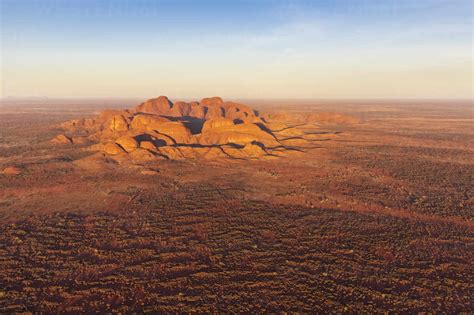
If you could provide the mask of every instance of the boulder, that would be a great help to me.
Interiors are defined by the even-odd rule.
[[[9,176],[12,176],[19,175],[23,172],[22,169],[21,169],[17,167],[11,166],[12,167],[7,167],[3,169],[2,174]]]

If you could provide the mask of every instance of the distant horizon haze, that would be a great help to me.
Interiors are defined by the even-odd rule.
[[[106,0],[94,1],[26,0],[20,1],[0,0],[1,35],[0,58],[0,98],[48,97],[53,98],[148,98],[161,95],[179,99],[197,99],[207,96],[218,95],[226,99],[278,99],[283,100],[336,99],[438,99],[473,100],[473,37],[472,2],[464,0],[385,1],[299,0],[229,1],[194,1]]]

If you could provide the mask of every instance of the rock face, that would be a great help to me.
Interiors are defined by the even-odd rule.
[[[202,129],[202,133],[207,132],[221,128],[226,127],[234,126],[235,124],[233,120],[225,118],[217,118],[215,119],[211,119],[206,121],[203,125]]]
[[[108,124],[108,128],[113,131],[122,132],[126,131],[129,129],[129,125],[127,120],[126,119],[123,115],[114,115],[114,116],[110,118]]]
[[[216,159],[220,158],[231,159],[256,159],[281,157],[292,148],[287,147],[288,143],[306,144],[305,133],[286,124],[280,118],[268,122],[269,116],[257,112],[248,106],[233,102],[227,102],[219,97],[204,98],[199,102],[173,102],[164,95],[146,101],[129,110],[105,110],[96,117],[69,121],[59,126],[70,136],[60,135],[51,141],[56,143],[75,144],[77,139],[81,139],[80,143],[94,143],[89,149],[100,152],[106,156],[119,162],[125,160],[144,162],[156,159]],[[329,117],[320,117],[328,122]]]
[[[104,152],[110,155],[117,155],[124,152],[124,150],[118,145],[114,143],[106,143],[108,144],[104,144],[103,148],[102,148]]]
[[[117,144],[127,152],[131,152],[138,148],[139,144],[133,137],[128,135],[123,135],[125,136],[122,136],[116,140],[116,144]]]
[[[134,130],[138,132],[143,131],[153,131],[158,129],[162,124],[171,121],[168,119],[157,115],[149,114],[138,114],[134,116],[132,120],[131,125],[132,130]]]

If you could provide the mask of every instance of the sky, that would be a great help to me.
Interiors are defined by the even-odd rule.
[[[245,1],[229,0],[20,0],[0,0],[1,36],[0,57],[0,97],[131,97],[148,98],[161,95],[184,99],[218,95],[228,98],[283,98],[287,99],[334,98],[473,98],[473,3],[469,0],[249,0]]]

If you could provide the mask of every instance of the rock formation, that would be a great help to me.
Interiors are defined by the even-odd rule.
[[[2,172],[0,172],[1,174],[9,176],[19,175],[22,174],[22,170],[21,169],[17,167],[11,166],[12,167],[8,167],[4,168]]]
[[[51,141],[60,144],[74,144],[95,143],[89,148],[117,161],[130,160],[143,162],[156,159],[213,159],[220,158],[243,159],[258,159],[284,156],[288,149],[287,144],[290,136],[293,142],[295,137],[304,140],[305,133],[277,120],[269,122],[267,117],[245,105],[226,101],[219,97],[204,98],[199,102],[172,102],[165,95],[146,101],[129,110],[105,110],[94,118],[74,120],[64,123],[59,127],[66,132]]]
[[[73,142],[73,140],[69,137],[66,136],[62,134],[59,135],[55,137],[55,138],[51,140],[52,143],[59,144],[72,144]]]

